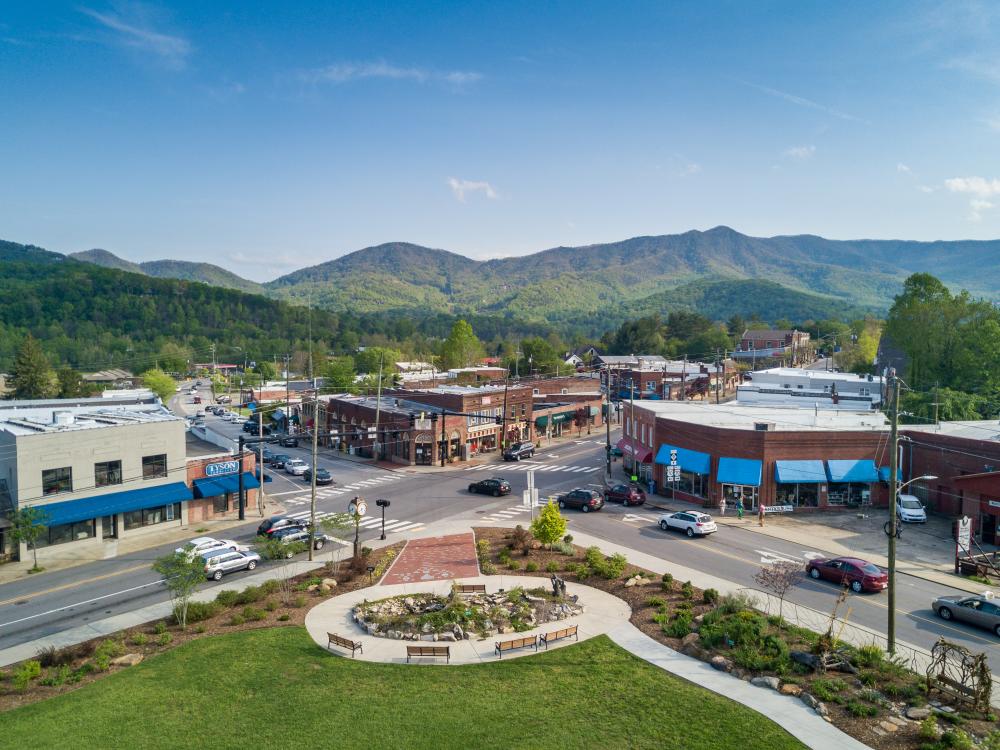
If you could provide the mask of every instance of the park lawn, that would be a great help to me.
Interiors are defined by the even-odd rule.
[[[301,628],[288,627],[247,631],[198,639],[72,692],[11,711],[0,718],[5,747],[90,748],[330,747],[355,748],[681,748],[688,750],[727,748],[779,750],[805,747],[775,724],[745,707],[677,678],[632,656],[603,636],[535,655],[481,665],[445,666],[373,664],[325,654]]]

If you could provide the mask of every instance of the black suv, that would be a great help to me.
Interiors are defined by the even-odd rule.
[[[588,489],[577,488],[558,497],[558,504],[559,508],[577,508],[586,513],[592,511],[600,510],[604,504],[604,499],[600,493]]]
[[[284,435],[279,438],[278,442],[280,446],[285,447],[298,447],[299,442],[297,436]]]
[[[508,482],[501,478],[490,478],[470,484],[468,489],[470,493],[489,494],[495,497],[510,494],[511,488]]]
[[[291,460],[292,457],[286,454],[274,454],[271,459],[271,463],[272,467],[279,469],[283,469],[285,467],[285,463]]]
[[[288,527],[277,529],[270,534],[271,538],[276,538],[286,543],[299,542],[305,544],[308,548],[309,536],[309,527],[293,526]],[[319,551],[327,542],[334,542],[333,538],[321,532],[317,531],[314,535],[313,541],[314,549]],[[292,554],[285,555],[290,558]]]
[[[286,516],[279,515],[270,517],[261,522],[257,529],[257,536],[270,536],[281,529],[294,528],[302,528],[306,526],[306,522]]]
[[[511,445],[503,452],[503,459],[506,461],[517,461],[523,458],[530,458],[534,455],[535,449],[534,443],[530,442],[519,442]]]

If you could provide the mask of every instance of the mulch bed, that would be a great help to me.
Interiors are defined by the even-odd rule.
[[[186,630],[181,630],[171,619],[148,624],[65,648],[59,652],[67,657],[66,671],[75,672],[94,662],[94,653],[105,641],[118,641],[124,644],[123,654],[141,654],[144,660],[196,639],[224,633],[271,627],[303,626],[307,612],[314,606],[333,596],[371,586],[368,576],[363,568],[359,574],[350,570],[348,561],[343,561],[333,574],[326,567],[290,579],[292,591],[287,604],[283,602],[281,592],[275,591],[252,603],[221,607],[219,613],[195,623],[189,622]],[[13,677],[20,665],[14,664],[0,671],[0,712],[39,701],[74,690],[127,667],[111,666],[105,671],[91,671],[80,675],[76,681],[55,685],[44,685],[40,682],[57,674],[59,667],[43,668],[40,678],[31,680],[23,692],[15,686]],[[403,547],[405,541],[377,550],[364,564],[386,567],[387,557],[394,559]],[[337,580],[337,586],[326,592],[316,588],[310,592],[305,588],[323,577]],[[243,617],[244,607],[252,607],[252,616],[262,619],[247,619]],[[223,586],[217,590],[245,590],[235,581],[233,587]],[[145,636],[145,643],[136,644],[136,635],[141,641]]]
[[[602,590],[626,601],[632,609],[630,621],[645,634],[677,651],[682,651],[681,639],[665,634],[661,623],[653,619],[662,610],[660,604],[650,605],[650,599],[664,601],[671,612],[683,602],[690,602],[693,618],[714,610],[716,605],[704,603],[704,592],[692,586],[690,599],[682,593],[683,581],[674,581],[669,590],[663,590],[660,576],[628,563],[623,576],[610,580],[592,574],[582,578],[569,570],[584,561],[585,549],[573,544],[574,555],[538,548],[536,543],[525,556],[521,551],[507,551],[517,569],[512,569],[501,561],[501,553],[512,543],[511,529],[487,527],[474,529],[477,541],[486,540],[489,544],[488,560],[496,566],[497,572],[548,578],[553,574],[546,569],[550,566],[558,567],[560,577]],[[847,711],[846,705],[848,694],[863,689],[855,675],[836,672],[824,674],[795,674],[781,676],[782,681],[798,685],[806,692],[815,692],[813,685],[817,680],[838,680],[846,686],[830,700],[825,702],[832,723],[846,733],[877,750],[918,750],[929,741],[919,737],[919,722],[908,721],[894,732],[879,733],[874,729],[889,718],[889,710],[883,707],[877,717],[857,717]],[[984,720],[979,714],[963,713],[955,722],[965,731],[982,736],[998,728],[997,723]],[[807,639],[811,634],[788,628],[780,634],[795,649],[809,651]],[[625,580],[638,574],[652,579],[653,583],[625,588]],[[731,656],[726,650],[702,650],[700,657],[707,662],[714,655]],[[745,672],[738,670],[736,674],[747,679],[754,676],[773,674],[766,672]],[[896,678],[886,677],[886,683],[874,685],[875,689],[883,688],[890,682],[901,684]],[[946,697],[936,693],[933,698],[945,705],[952,705]],[[949,722],[941,720],[937,723],[945,730],[953,727]],[[921,695],[915,704],[923,704],[925,696]],[[525,570],[530,563],[536,570]],[[963,706],[954,705],[957,713]],[[789,696],[787,700],[800,700]]]

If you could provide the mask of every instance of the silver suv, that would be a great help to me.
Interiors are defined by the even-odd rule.
[[[261,559],[260,555],[254,552],[243,552],[232,550],[213,550],[202,553],[201,557],[205,560],[205,571],[207,578],[219,581],[226,573],[242,570],[254,570]]]

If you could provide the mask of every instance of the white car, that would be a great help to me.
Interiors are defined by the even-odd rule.
[[[699,536],[704,536],[717,531],[717,525],[709,515],[696,511],[682,511],[663,515],[659,519],[658,524],[663,531],[676,530],[683,531],[688,537]]]
[[[923,505],[916,496],[907,494],[901,494],[897,496],[896,510],[898,519],[903,522],[926,523],[927,520],[926,511]]]
[[[303,475],[309,468],[309,464],[302,459],[294,458],[289,461],[285,462],[284,467],[286,473],[297,476]]]
[[[229,549],[237,551],[247,551],[249,548],[232,540],[221,540],[210,537],[200,537],[192,540],[186,545],[175,550],[175,552],[180,553],[188,552],[192,557],[216,549]],[[190,550],[186,549],[190,546]]]
[[[235,413],[229,414],[228,421],[233,424],[240,423],[246,420],[240,415]]]

